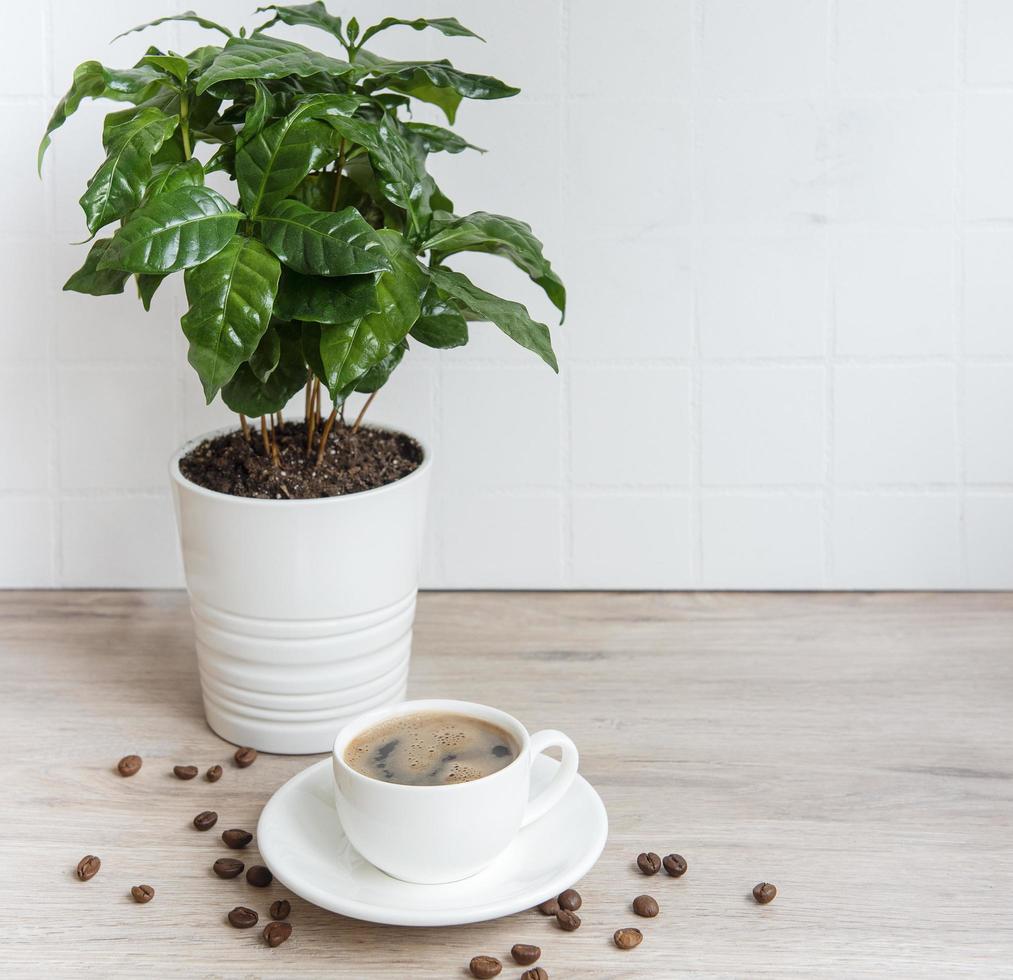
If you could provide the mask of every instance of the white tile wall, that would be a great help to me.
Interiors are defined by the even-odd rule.
[[[491,327],[475,324],[470,348],[442,354],[417,350],[374,404],[372,418],[420,433],[439,456],[424,575],[426,586],[566,588],[1011,588],[1013,575],[1013,4],[999,0],[630,0],[619,8],[600,0],[522,0],[507,4],[387,0],[382,13],[458,15],[490,43],[392,31],[379,50],[393,57],[444,56],[522,84],[518,100],[462,106],[459,130],[491,153],[440,158],[436,175],[462,212],[481,208],[513,214],[534,224],[571,289],[570,316],[554,333],[563,370],[558,379]],[[237,0],[119,0],[96,4],[49,0],[10,13],[0,83],[0,143],[0,260],[5,286],[0,336],[0,586],[156,586],[180,583],[164,468],[183,439],[231,421],[221,406],[204,407],[176,322],[184,305],[179,284],[164,286],[147,316],[129,296],[95,300],[58,290],[85,251],[67,244],[85,237],[76,201],[99,158],[100,107],[88,105],[57,134],[42,182],[34,174],[34,142],[78,61],[94,57],[128,65],[151,43],[191,48],[205,36],[190,24],[105,42],[133,24],[190,6],[237,26],[255,5]],[[553,311],[526,278],[491,256],[464,259],[460,267],[490,288],[512,292],[544,320]],[[283,31],[305,43],[329,44],[309,29]]]

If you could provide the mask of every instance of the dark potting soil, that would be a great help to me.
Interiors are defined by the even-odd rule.
[[[180,470],[185,477],[199,486],[230,495],[268,499],[305,499],[335,496],[373,489],[401,479],[415,470],[423,461],[423,449],[407,435],[364,426],[353,432],[351,426],[334,424],[323,459],[315,466],[319,435],[309,457],[306,448],[307,429],[305,422],[285,422],[276,432],[280,465],[276,466],[265,452],[260,431],[252,424],[249,443],[239,430],[204,441],[180,460]]]

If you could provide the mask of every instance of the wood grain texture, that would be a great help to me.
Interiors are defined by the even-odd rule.
[[[486,700],[514,713],[533,729],[550,725],[568,731],[582,749],[582,771],[603,795],[612,831],[601,862],[578,886],[584,897],[582,930],[566,935],[533,911],[466,927],[420,930],[362,924],[318,910],[276,886],[262,890],[211,875],[211,862],[228,853],[217,836],[226,826],[252,829],[272,790],[317,757],[262,757],[247,770],[232,765],[232,750],[203,723],[186,600],[180,593],[0,593],[0,661],[3,798],[0,808],[1,900],[5,911],[0,971],[5,976],[145,976],[464,977],[470,956],[486,952],[505,961],[503,977],[521,976],[507,955],[514,942],[538,943],[551,978],[1013,976],[1013,595],[424,594],[420,601],[410,695]],[[278,950],[224,923],[229,908],[244,903],[262,912],[277,897],[291,898],[294,936]],[[641,849],[682,852],[690,866],[684,879],[643,878],[632,863]],[[170,775],[173,764],[225,765],[220,783],[181,782]],[[610,934],[623,925],[640,925],[647,938],[634,952],[614,949]],[[641,892],[655,895],[663,911],[655,920],[636,920],[628,905]],[[102,871],[91,882],[77,882],[73,867],[86,852],[102,857]],[[133,751],[145,758],[141,773],[126,780],[115,773],[117,759]],[[759,908],[749,892],[762,879],[778,884],[777,901]],[[208,807],[222,815],[215,831],[201,835],[189,821]],[[136,906],[128,892],[138,882],[155,886],[154,901]]]

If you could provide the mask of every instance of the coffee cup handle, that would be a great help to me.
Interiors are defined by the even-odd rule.
[[[560,731],[543,729],[530,737],[530,748],[532,764],[537,756],[548,749],[556,747],[562,751],[561,763],[550,783],[529,802],[523,816],[522,827],[528,825],[541,817],[556,805],[569,789],[577,773],[579,758],[578,750],[572,740]]]

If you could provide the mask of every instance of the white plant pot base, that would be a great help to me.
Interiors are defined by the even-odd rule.
[[[205,713],[210,727],[227,741],[269,752],[299,754],[330,751],[335,736],[346,721],[367,710],[399,701],[405,698],[429,481],[430,453],[408,477],[374,490],[332,498],[278,501],[229,496],[197,486],[181,475],[179,461],[193,446],[216,432],[187,444],[173,460],[170,469],[185,572],[190,595]]]

